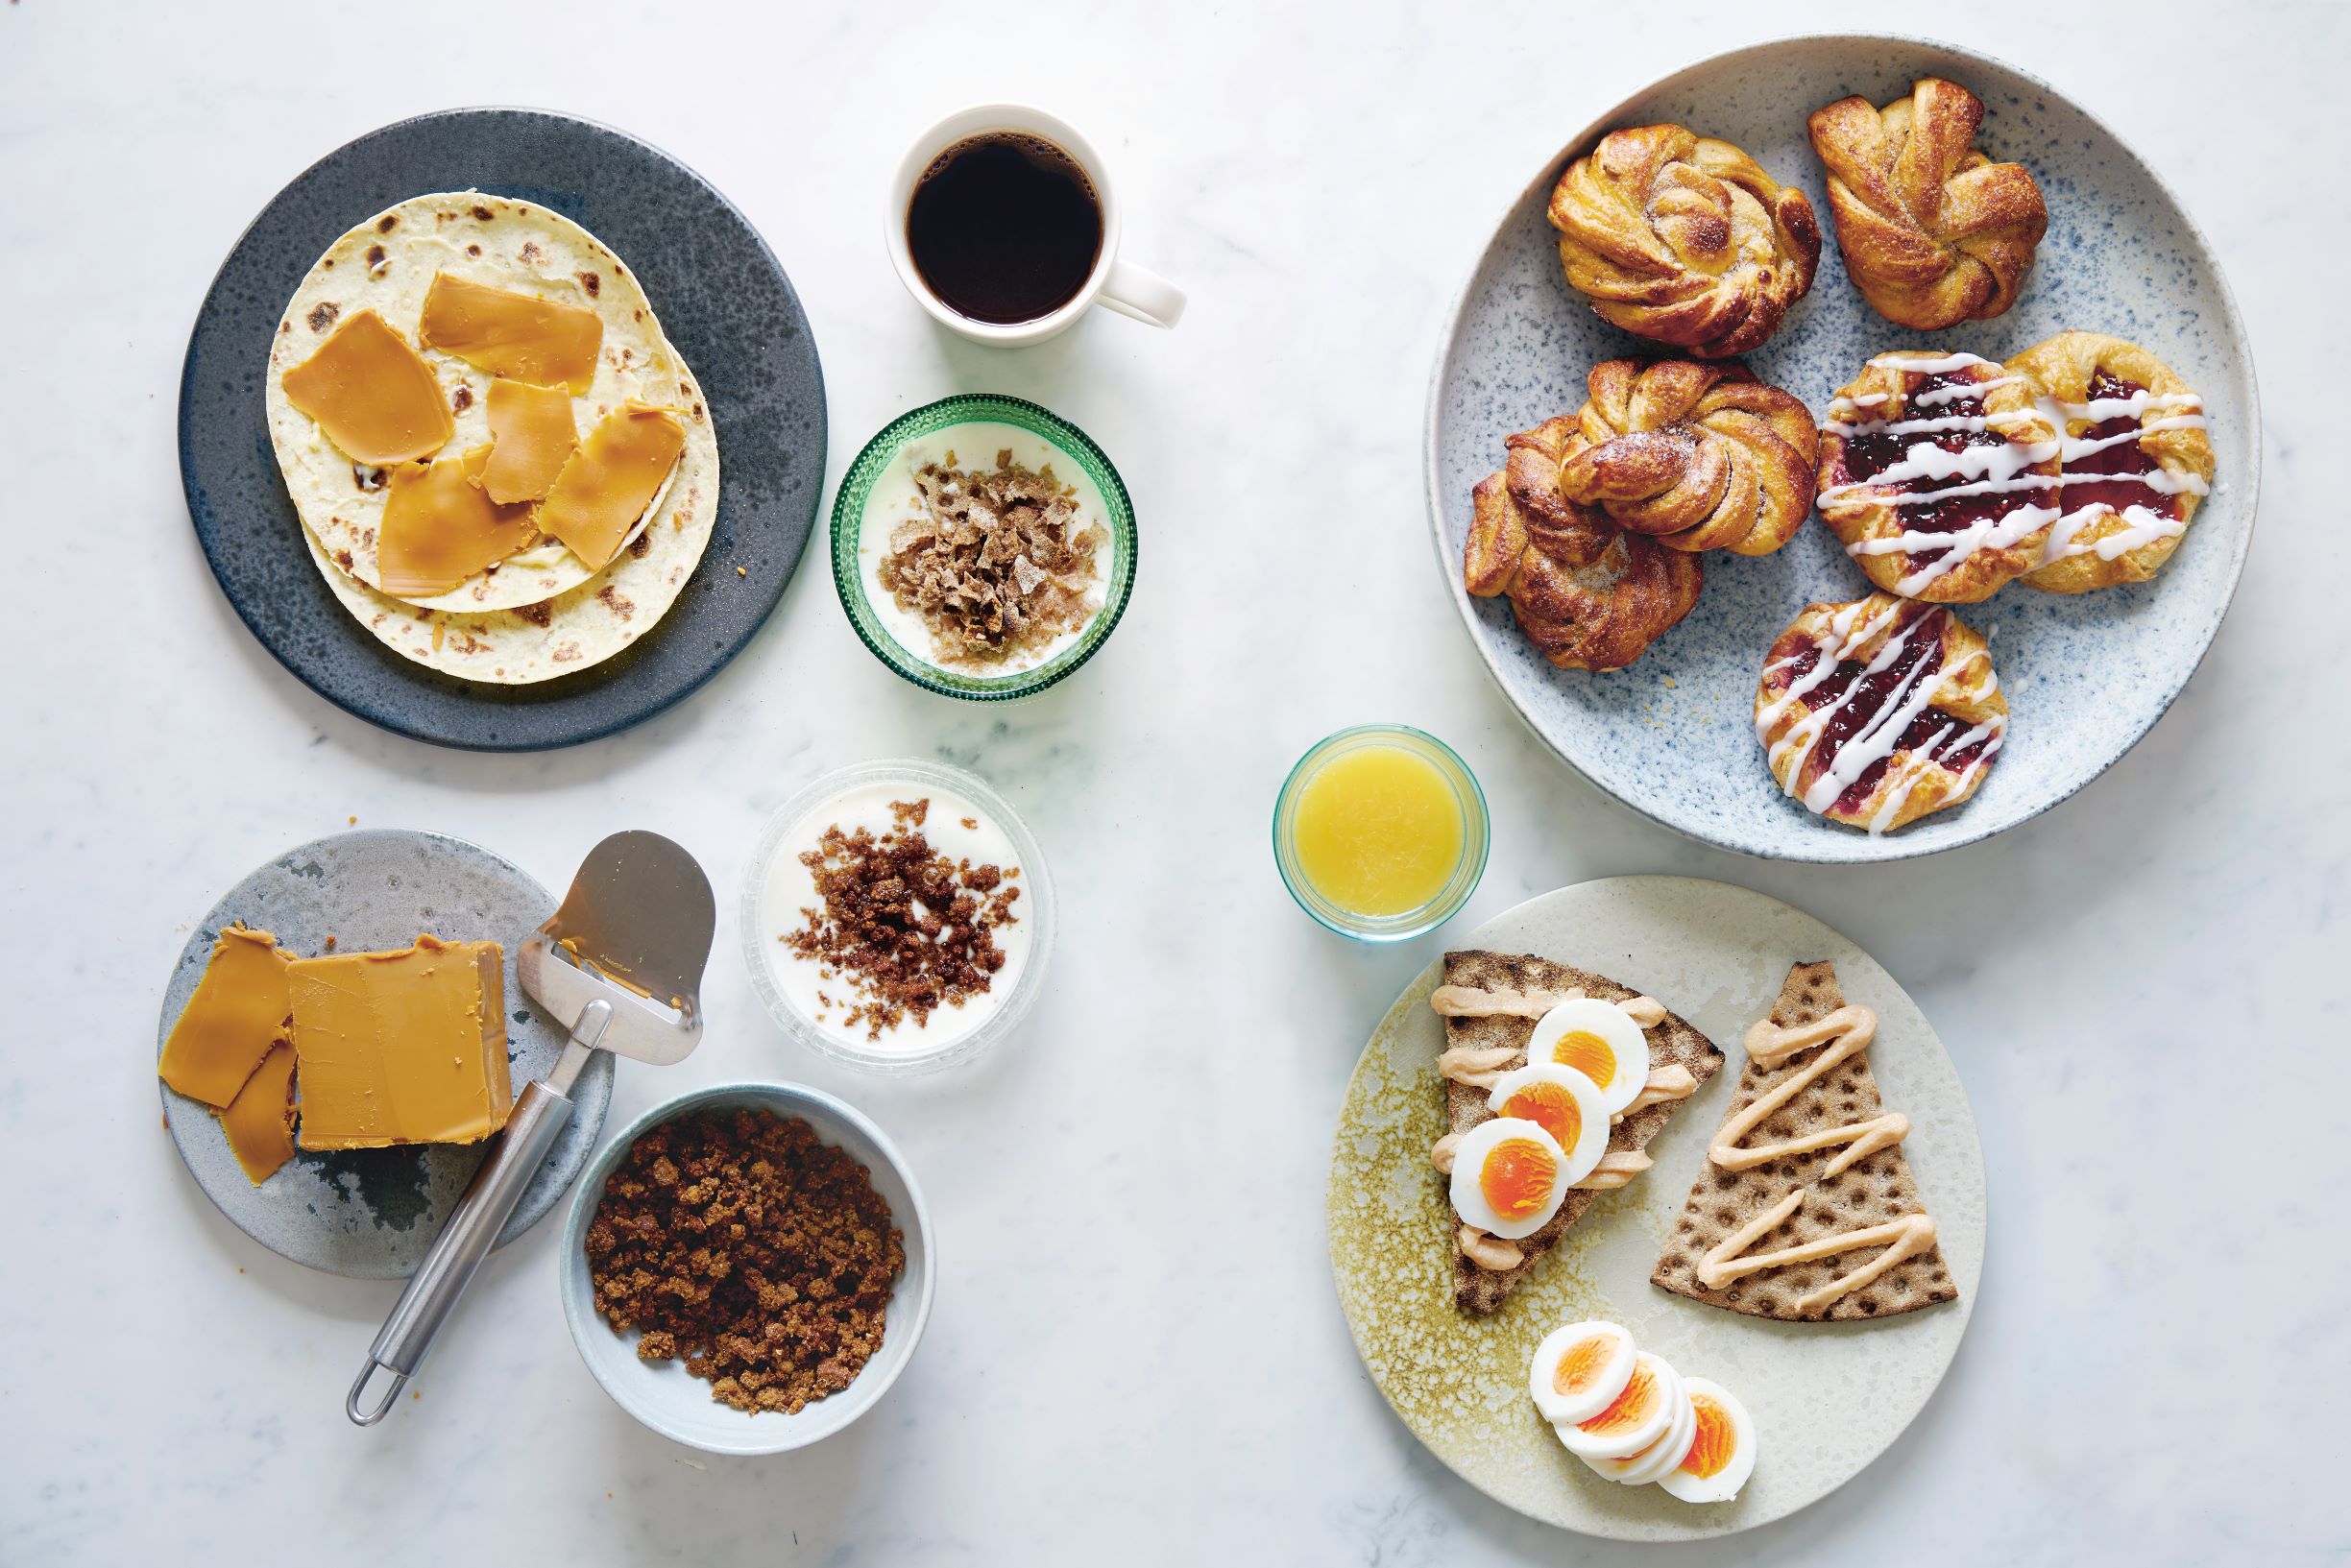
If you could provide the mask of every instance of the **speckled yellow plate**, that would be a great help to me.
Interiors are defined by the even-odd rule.
[[[1405,1425],[1445,1464],[1491,1498],[1531,1517],[1596,1537],[1665,1541],[1732,1533],[1780,1518],[1835,1490],[1893,1443],[1936,1388],[1962,1338],[1980,1280],[1985,1240],[1986,1189],[1976,1128],[1955,1068],[1916,1005],[1877,961],[1825,924],[1769,897],[1728,884],[1660,876],[1584,882],[1521,904],[1469,933],[1458,946],[1539,954],[1607,975],[1656,997],[1724,1048],[1727,1063],[1649,1146],[1656,1168],[1597,1203],[1493,1315],[1478,1319],[1452,1305],[1449,1272],[1449,1206],[1426,1152],[1443,1127],[1434,1065],[1444,1030],[1426,1001],[1442,967],[1433,963],[1393,1004],[1361,1055],[1339,1120],[1327,1195],[1331,1257],[1341,1301],[1366,1367]],[[1744,1028],[1769,1010],[1792,961],[1832,959],[1846,997],[1877,1009],[1880,1031],[1869,1053],[1887,1104],[1912,1120],[1904,1149],[1961,1297],[1902,1317],[1857,1324],[1779,1324],[1718,1311],[1651,1286],[1648,1279],[1738,1079]],[[1563,1448],[1525,1392],[1534,1346],[1552,1326],[1591,1316],[1614,1319],[1680,1370],[1723,1383],[1745,1403],[1759,1432],[1758,1464],[1743,1494],[1730,1505],[1685,1506],[1656,1486],[1621,1487],[1595,1475]]]

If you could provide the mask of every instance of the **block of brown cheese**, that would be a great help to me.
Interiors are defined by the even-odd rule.
[[[503,1127],[512,1104],[503,1011],[502,951],[497,942],[446,942],[421,934],[410,949],[299,959],[287,968],[300,1096],[299,1146],[313,1150],[479,1141]]]

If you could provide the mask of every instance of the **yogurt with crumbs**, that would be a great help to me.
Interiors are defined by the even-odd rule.
[[[1054,929],[1053,893],[1040,852],[1024,823],[983,781],[962,770],[912,760],[862,764],[821,778],[778,808],[755,851],[743,893],[741,924],[753,983],[780,1024],[801,1043],[854,1065],[886,1071],[919,1070],[967,1058],[1011,1031],[1035,997]],[[826,900],[804,856],[820,853],[831,829],[847,837],[920,833],[932,856],[956,866],[956,881],[983,912],[992,905],[1010,918],[984,928],[1003,961],[971,995],[943,1000],[924,1017],[910,1009],[877,1027],[865,1012],[883,994],[829,954],[797,952],[790,938],[810,930],[812,909],[826,926]],[[914,909],[934,918],[943,914],[916,900]],[[901,808],[919,805],[919,823]]]

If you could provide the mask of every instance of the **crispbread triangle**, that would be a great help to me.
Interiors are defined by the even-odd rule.
[[[1607,977],[1535,956],[1468,951],[1445,953],[1444,983],[1479,989],[1563,992],[1576,989],[1594,999],[1614,1002],[1641,994]],[[1455,1295],[1458,1306],[1478,1313],[1491,1313],[1600,1194],[1591,1190],[1570,1189],[1553,1219],[1518,1243],[1524,1261],[1510,1270],[1489,1271],[1474,1265],[1461,1252],[1458,1217],[1447,1210]],[[1694,1027],[1671,1012],[1646,1032],[1652,1067],[1678,1062],[1702,1085],[1722,1066],[1724,1054]],[[1522,1066],[1535,1021],[1514,1017],[1446,1018],[1448,1047],[1511,1046],[1517,1051],[1507,1067]],[[1683,1101],[1654,1104],[1616,1122],[1608,1145],[1612,1151],[1642,1150]],[[1491,1118],[1487,1091],[1442,1078],[1449,1132],[1460,1133]]]
[[[1743,1172],[1729,1172],[1706,1162],[1651,1279],[1658,1286],[1726,1310],[1778,1320],[1854,1320],[1892,1316],[1955,1298],[1958,1293],[1937,1245],[1812,1315],[1798,1315],[1795,1301],[1874,1259],[1882,1248],[1861,1249],[1744,1277],[1709,1291],[1699,1282],[1697,1269],[1708,1251],[1797,1187],[1809,1188],[1805,1201],[1785,1221],[1746,1250],[1757,1254],[1803,1244],[1821,1237],[1924,1211],[1901,1145],[1873,1152],[1835,1176],[1818,1180],[1812,1175],[1841,1152],[1841,1146],[1776,1159]],[[1883,1102],[1865,1051],[1799,1094],[1751,1134],[1746,1144],[1777,1143],[1881,1115]],[[1794,964],[1770,1017],[1775,1026],[1787,1027],[1816,1022],[1845,1004],[1832,964],[1825,962]],[[1732,1118],[1830,1047],[1826,1042],[1768,1071],[1747,1061],[1725,1121]]]

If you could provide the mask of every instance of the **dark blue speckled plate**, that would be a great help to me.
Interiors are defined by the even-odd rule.
[[[1569,764],[1636,810],[1695,838],[1756,856],[1849,863],[1907,857],[1981,840],[2054,807],[2118,760],[2160,717],[2193,674],[2228,607],[2249,545],[2259,476],[2259,403],[2244,328],[2210,247],[2162,181],[2103,125],[2025,72],[1953,47],[1900,37],[1833,35],[1766,43],[1697,63],[1625,101],[1575,134],[1516,199],[1475,266],[1446,330],[1428,412],[1427,475],[1440,567],[1488,668],[1534,731]],[[1562,168],[1612,128],[1671,121],[1742,146],[1777,179],[1802,187],[1820,214],[1827,241],[1814,288],[1748,365],[1820,412],[1872,353],[1932,345],[2000,359],[2067,328],[2105,331],[2142,344],[2203,394],[2218,472],[2179,548],[2151,582],[2068,597],[2015,585],[1958,614],[1987,635],[2011,714],[2007,748],[1975,798],[1880,838],[1815,817],[1775,785],[1752,729],[1753,698],[1768,645],[1807,602],[1861,598],[1871,586],[1816,519],[1781,552],[1757,560],[1712,553],[1698,607],[1626,671],[1605,676],[1551,668],[1517,633],[1506,601],[1469,599],[1461,580],[1472,485],[1501,465],[1506,435],[1580,407],[1594,362],[1655,348],[1603,323],[1563,280],[1544,205]],[[1988,105],[1979,146],[2028,165],[2047,196],[2050,226],[2022,297],[2006,315],[1926,336],[1882,320],[1851,286],[1830,230],[1824,181],[1805,128],[1810,110],[1855,91],[1881,105],[1928,73],[1961,82]]]
[[[235,922],[269,930],[283,948],[302,955],[321,954],[330,934],[344,953],[406,947],[421,930],[451,941],[497,940],[504,947],[509,1065],[517,1090],[555,1065],[567,1033],[522,993],[515,972],[514,951],[554,909],[556,899],[523,871],[478,846],[442,835],[403,830],[361,830],[304,844],[259,866],[216,905],[192,930],[162,997],[157,1052],[195,990],[221,928]],[[209,1107],[159,1085],[166,1123],[193,1177],[227,1217],[254,1239],[296,1263],[356,1278],[405,1278],[415,1270],[482,1157],[483,1146],[432,1146],[298,1154],[257,1188],[246,1178]],[[574,1114],[497,1240],[501,1247],[545,1217],[584,1167],[608,1109],[615,1067],[610,1052],[595,1052],[573,1089]]]
[[[689,168],[620,132],[564,115],[520,109],[448,110],[398,123],[345,145],[303,172],[264,209],[227,257],[201,308],[185,358],[179,417],[182,481],[198,538],[226,594],[256,637],[294,675],[338,707],[396,733],[440,744],[482,750],[530,750],[571,744],[617,732],[666,709],[700,687],[745,644],[783,595],[814,522],[827,449],[822,373],[805,314],[782,267],[744,216]],[[515,688],[470,684],[410,663],[369,635],[337,602],[304,551],[300,522],[278,470],[264,422],[263,383],[271,336],[294,288],[327,246],[353,224],[409,196],[468,187],[537,202],[584,225],[638,273],[670,339],[695,373],[714,413],[722,454],[719,509],[702,564],[656,630],[610,660],[558,680]]]

